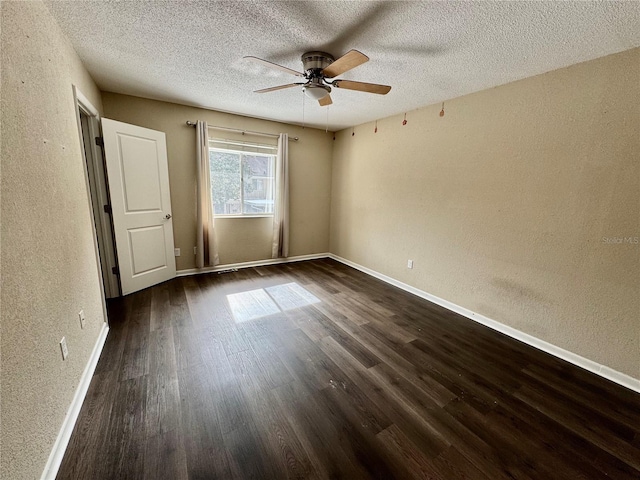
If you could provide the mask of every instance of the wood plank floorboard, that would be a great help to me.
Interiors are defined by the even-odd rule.
[[[323,259],[179,278],[108,303],[110,331],[58,474],[57,479],[322,479],[329,478],[432,479],[640,479],[640,395],[337,262]]]

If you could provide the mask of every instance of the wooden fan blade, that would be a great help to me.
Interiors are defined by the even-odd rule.
[[[289,84],[272,87],[267,88],[254,91],[254,93],[265,93],[278,90],[294,87],[303,84],[301,83],[292,83],[294,84]]]
[[[291,74],[302,77],[304,77],[304,74],[289,68],[253,56],[245,56],[244,59],[252,61],[263,65],[270,68],[280,70],[285,72]]]
[[[330,95],[328,93],[327,95],[319,100],[320,107],[321,106],[327,106],[332,104],[333,103]]]
[[[324,76],[330,78],[335,77],[362,64],[367,62],[369,59],[366,55],[356,50],[351,50],[344,55],[336,60],[327,67],[323,69]]]
[[[391,90],[391,86],[361,82],[345,80],[337,80],[331,84],[338,88],[342,88],[346,89],[378,94],[385,95]]]

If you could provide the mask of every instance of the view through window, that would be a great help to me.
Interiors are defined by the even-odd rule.
[[[214,148],[210,148],[209,153],[211,179],[212,199],[215,215],[257,215],[272,214],[274,206],[275,174],[275,155]]]

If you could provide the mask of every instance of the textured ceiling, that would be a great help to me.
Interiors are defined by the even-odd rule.
[[[354,48],[368,55],[371,60],[338,78],[393,85],[387,96],[333,89],[334,104],[327,109],[308,98],[304,101],[304,124],[335,130],[395,114],[634,47],[640,46],[640,2],[417,2],[317,1],[261,1],[205,2],[172,1],[98,2],[57,1],[46,3],[101,89],[297,124],[303,124],[303,94],[296,88],[256,95],[253,90],[298,81],[295,77],[241,59],[248,54],[301,71],[300,54],[317,49],[339,56]]]

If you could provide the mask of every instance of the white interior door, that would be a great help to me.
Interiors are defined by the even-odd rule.
[[[102,120],[105,157],[112,210],[112,217],[122,292],[125,295],[173,278],[176,274],[165,133],[104,118]]]

